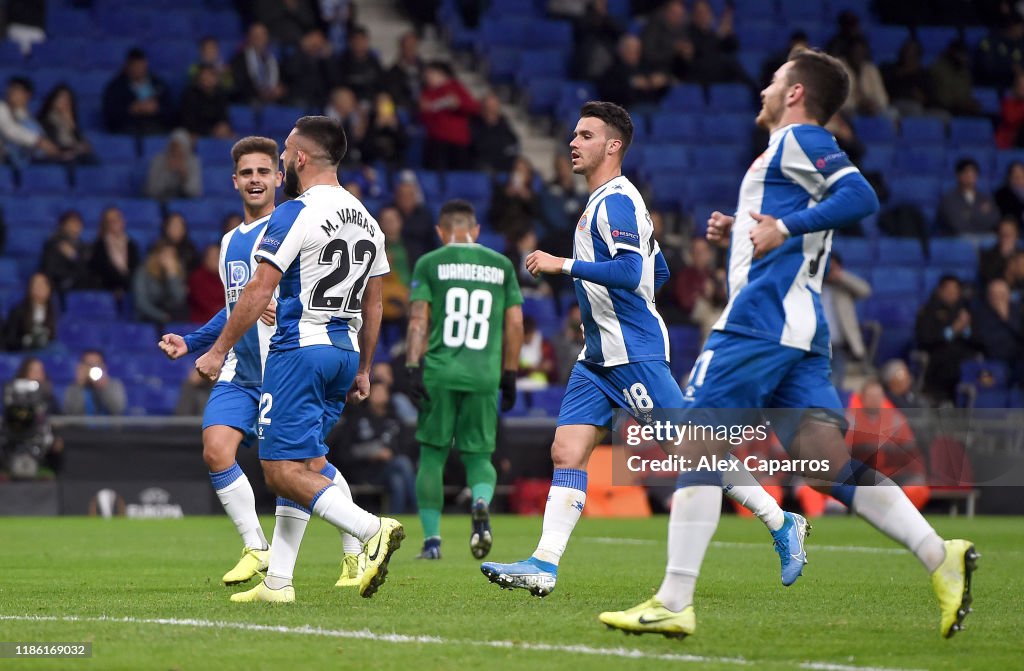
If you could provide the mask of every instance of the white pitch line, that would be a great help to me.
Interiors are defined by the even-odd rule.
[[[468,646],[535,651],[581,654],[599,656],[706,664],[713,663],[746,666],[769,662],[769,660],[749,660],[739,657],[721,657],[668,653],[653,653],[638,649],[593,647],[585,645],[566,645],[499,640],[448,639],[429,635],[381,634],[366,630],[335,630],[306,625],[294,627],[237,622],[190,619],[93,616],[0,615],[0,621],[84,622],[159,625],[215,629],[235,629],[239,630],[366,640],[403,644],[432,644],[458,646]],[[847,665],[824,662],[801,662],[798,667],[818,671],[926,671],[917,669]],[[776,663],[786,664],[783,659]]]
[[[906,550],[898,548],[887,548],[864,546],[821,545],[810,542],[807,548],[809,552],[819,551],[844,552],[874,554],[887,554],[894,555],[907,554]],[[660,541],[647,539],[602,537],[580,537],[585,541],[606,544],[637,545],[655,545],[664,543]],[[767,543],[711,541],[711,547],[739,549],[747,549],[767,546]]]

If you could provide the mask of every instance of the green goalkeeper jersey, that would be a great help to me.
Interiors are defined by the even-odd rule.
[[[492,391],[498,388],[502,367],[502,353],[505,309],[523,302],[514,267],[507,257],[478,244],[455,243],[446,245],[423,256],[418,260],[413,271],[411,301],[427,301],[431,309],[429,341],[423,364],[424,385],[462,391]]]

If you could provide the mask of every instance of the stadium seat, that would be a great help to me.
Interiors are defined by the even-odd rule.
[[[478,41],[477,54],[490,53],[492,49],[501,47],[514,48],[518,49],[525,45],[528,35],[534,21],[520,17],[499,19],[488,17],[481,21],[478,33]]]
[[[1010,382],[1010,372],[1008,366],[1001,361],[989,360],[970,360],[961,364],[960,377],[960,382],[974,385],[979,389],[1008,389]]]
[[[975,268],[978,263],[978,251],[971,242],[955,238],[936,238],[929,241],[929,257],[932,264],[948,267],[964,267]]]
[[[753,121],[748,113],[721,113],[713,116],[705,116],[700,119],[700,137],[704,142],[712,144],[748,144],[755,129]]]
[[[929,267],[924,270],[923,283],[923,291],[925,295],[930,294],[937,286],[940,280],[943,276],[950,275],[956,276],[963,282],[968,285],[972,284],[976,281],[978,273],[976,262],[968,266]]]
[[[913,144],[902,147],[892,155],[895,159],[894,164],[890,164],[890,169],[894,167],[901,172],[908,175],[923,174],[941,175],[946,173],[946,148],[941,144],[927,144]]]
[[[734,4],[736,17],[741,17],[741,21],[754,20],[769,20],[774,21],[778,18],[775,3],[762,0],[737,0]]]
[[[871,240],[861,238],[839,237],[833,244],[833,250],[842,255],[843,265],[850,268],[862,268],[871,266],[876,260],[875,243]]]
[[[651,115],[651,138],[654,143],[665,143],[695,141],[700,137],[700,115],[666,112],[661,112]]]
[[[224,139],[208,137],[201,137],[196,144],[196,153],[204,165],[230,163],[231,150],[235,141],[231,139]],[[271,107],[266,107],[264,111],[264,131],[271,127],[267,125],[268,116],[280,115],[281,119],[291,118],[287,125],[287,131],[291,129],[295,121],[303,115],[301,111],[297,112],[296,108],[274,108],[276,112],[270,113]],[[287,135],[286,131],[282,136]]]
[[[670,88],[660,103],[660,108],[665,111],[678,112],[698,112],[704,110],[706,105],[703,87],[697,84],[679,84]]]
[[[865,143],[865,154],[858,167],[864,172],[879,172],[891,175],[895,162],[895,149],[890,143]]]
[[[517,85],[525,88],[531,80],[542,76],[566,78],[567,70],[567,52],[562,49],[543,48],[524,51],[519,54],[516,76]]]
[[[507,83],[512,81],[518,71],[521,50],[514,47],[495,47],[488,49],[486,56],[488,79],[494,83]]]
[[[908,203],[920,206],[927,206],[934,207],[940,196],[940,180],[934,177],[912,176],[891,179],[890,186],[891,190],[890,205]]]
[[[1011,163],[1018,162],[1024,163],[1024,149],[1015,149],[1013,150],[1003,150],[997,151],[995,156],[994,173],[997,179],[1002,179]]]
[[[872,28],[867,34],[869,41],[873,60],[877,63],[883,63],[896,60],[901,46],[910,36],[909,30],[905,26],[880,25]],[[860,13],[861,19],[866,18],[867,12],[866,8]]]
[[[749,110],[753,107],[753,97],[749,88],[743,84],[714,84],[709,87],[708,94],[708,109],[712,114],[721,112],[728,113],[741,112]]]
[[[563,54],[568,54],[565,50],[570,49],[573,42],[573,27],[569,21],[551,20],[534,20],[525,35],[521,46],[531,50],[559,47],[563,49]]]
[[[992,123],[989,119],[956,117],[951,120],[949,126],[949,140],[955,144],[991,144],[993,140],[993,132]]]
[[[153,49],[149,55],[149,60],[153,71],[162,76],[177,76],[187,71],[191,63],[197,56],[197,48],[194,42],[189,40],[173,40],[161,39],[159,49]],[[167,13],[161,20],[173,23],[179,19],[175,13]],[[173,33],[170,27],[166,28],[162,26],[160,30],[166,30],[165,35],[186,35],[189,33]],[[186,16],[185,21],[189,21]]]
[[[991,87],[974,87],[972,90],[973,97],[980,103],[981,112],[989,116],[999,116],[1001,111],[1001,99],[998,89]]]
[[[691,152],[690,165],[698,170],[719,171],[735,176],[737,188],[749,156],[745,155],[743,145],[721,145],[716,147],[698,147]]]
[[[896,327],[912,327],[915,322],[919,304],[916,296],[884,296],[874,295],[866,300],[862,309],[864,319],[877,321],[887,328]]]
[[[880,296],[890,296],[895,295],[908,296],[921,296],[922,272],[919,268],[893,267],[875,267],[871,274],[871,285],[874,294]]]
[[[945,123],[940,119],[928,117],[906,117],[900,121],[900,139],[903,144],[910,146],[932,143],[941,144],[945,142],[946,136]]]
[[[560,407],[565,394],[565,387],[561,386],[550,386],[546,388],[529,392],[529,403],[530,408],[529,415],[534,416],[558,417]]]
[[[491,199],[491,179],[488,175],[478,172],[451,171],[445,174],[444,181],[444,194],[445,199],[459,198],[472,200],[483,199]]]
[[[949,26],[918,26],[915,31],[922,48],[922,63],[930,63],[953,41],[959,37],[959,32],[957,28]]]
[[[135,161],[138,155],[138,146],[135,138],[129,136],[117,135],[95,132],[89,132],[89,138],[96,155],[105,163],[109,162],[126,163]]]
[[[884,238],[878,241],[878,251],[877,260],[879,264],[917,269],[923,267],[925,262],[924,253],[919,240],[908,238]]]
[[[120,165],[109,164],[103,165],[77,167],[74,169],[75,193],[86,195],[131,196],[136,192],[137,185],[133,184],[138,172],[133,165]]]
[[[536,76],[527,82],[527,109],[530,114],[536,116],[551,116],[556,110],[565,82],[564,78],[558,77]]]
[[[120,208],[126,220],[130,226],[134,224],[152,224],[155,230],[159,225],[159,223],[162,219],[159,203],[151,200],[139,198],[120,198],[113,203]]]
[[[522,308],[524,316],[532,317],[536,321],[537,327],[545,337],[550,338],[557,334],[561,326],[561,320],[554,299],[548,296],[538,297],[525,296],[523,301]]]
[[[792,22],[806,21],[823,22],[825,19],[824,13],[825,7],[824,3],[808,3],[804,0],[779,0],[779,19],[789,27]]]
[[[891,143],[895,141],[896,137],[895,127],[889,118],[882,116],[871,117],[859,116],[854,118],[853,123],[854,130],[859,138],[866,143]]]
[[[29,165],[22,171],[19,189],[24,194],[62,194],[67,192],[69,187],[67,167],[56,165]]]

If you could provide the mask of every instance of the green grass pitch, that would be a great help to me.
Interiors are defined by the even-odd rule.
[[[1024,665],[1024,521],[1020,518],[932,519],[942,536],[971,538],[983,555],[974,581],[975,609],[965,631],[946,641],[937,634],[938,613],[926,574],[915,560],[857,518],[818,519],[808,545],[810,561],[797,585],[783,589],[767,532],[758,521],[725,517],[707,556],[697,594],[697,633],[681,642],[654,636],[634,637],[604,629],[595,618],[601,610],[626,608],[650,596],[660,581],[665,554],[666,520],[581,520],[564,559],[557,591],[542,601],[522,591],[502,591],[485,580],[468,550],[468,517],[454,516],[444,519],[444,560],[433,563],[414,560],[421,539],[415,518],[404,519],[410,536],[392,561],[388,582],[372,600],[361,599],[354,590],[335,589],[341,542],[332,528],[316,518],[309,525],[296,572],[296,604],[231,604],[219,577],[233,564],[241,547],[227,517],[156,521],[73,518],[0,518],[0,641],[92,641],[92,659],[0,660],[0,668],[49,669],[416,669],[700,669],[957,669],[1011,669]],[[539,518],[495,518],[495,546],[489,559],[512,562],[532,552],[540,529]]]

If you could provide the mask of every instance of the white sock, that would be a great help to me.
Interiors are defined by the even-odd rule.
[[[656,595],[657,599],[670,611],[678,612],[692,604],[696,582],[706,550],[717,527],[721,512],[722,490],[719,486],[700,485],[681,488],[674,493],[669,523],[668,542],[668,558],[664,580]]]
[[[304,533],[310,517],[309,512],[291,505],[283,505],[280,497],[276,509],[276,521],[270,553],[268,570],[265,582],[266,586],[272,589],[280,589],[291,584],[298,553]]]
[[[226,513],[230,517],[242,539],[246,548],[258,550],[265,550],[269,547],[260,524],[255,507],[255,497],[250,481],[235,463],[231,468],[222,473],[234,478],[231,482],[217,489],[218,481],[223,482],[221,473],[211,473],[211,479],[214,483],[215,491]]]
[[[339,530],[342,539],[343,551],[346,554],[359,554],[362,550],[363,543],[356,537],[344,530]],[[347,481],[338,469],[335,469],[333,481],[344,497],[350,501],[353,500],[350,487]]]
[[[582,513],[586,499],[586,492],[576,488],[551,485],[545,509],[541,537],[533,556],[539,560],[558,565],[561,557],[565,550],[570,536]]]
[[[313,511],[323,519],[340,529],[348,532],[365,544],[380,528],[380,519],[356,505],[351,499],[344,496],[337,486],[332,485],[315,498],[313,505]]]
[[[743,507],[749,510],[765,524],[771,532],[781,529],[785,521],[784,512],[773,497],[767,492],[748,470],[741,465],[737,471],[730,470],[721,473],[724,494]],[[731,460],[738,461],[734,456],[730,455]]]
[[[905,547],[913,553],[931,574],[945,559],[945,546],[943,541],[897,485],[886,479],[887,484],[856,487],[852,501],[852,510],[880,531]]]

